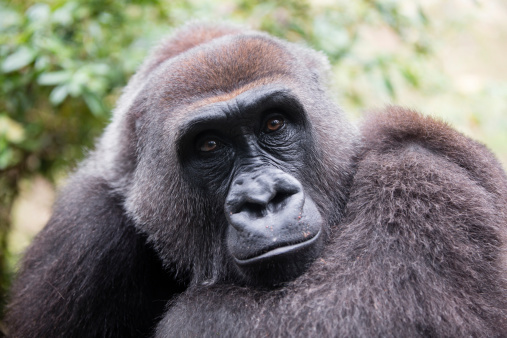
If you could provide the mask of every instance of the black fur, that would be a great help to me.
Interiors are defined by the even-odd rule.
[[[158,47],[130,83],[103,138],[60,195],[51,221],[35,240],[26,254],[13,289],[7,319],[10,337],[66,337],[215,336],[236,337],[259,336],[294,336],[501,337],[507,335],[506,247],[507,235],[507,179],[499,163],[488,150],[443,123],[400,107],[389,107],[366,118],[359,131],[343,118],[343,113],[333,105],[324,88],[327,65],[322,56],[310,50],[257,33],[226,26],[191,25]],[[223,172],[200,176],[201,168],[188,157],[192,150],[180,145],[185,129],[195,112],[264,88],[291,91],[305,115],[298,153],[287,153],[288,168],[276,160],[263,159],[262,166],[275,161],[276,168],[294,176],[312,199],[323,218],[325,242],[320,256],[285,283],[256,288],[253,277],[245,278],[238,274],[230,257],[224,204],[233,179],[242,167],[235,163],[225,185],[220,182]],[[290,269],[278,262],[270,268]]]
[[[12,292],[16,295],[11,302],[9,337],[46,337],[99,336],[134,337],[151,335],[156,318],[165,307],[165,300],[175,291],[182,289],[162,268],[160,260],[152,249],[146,245],[145,237],[137,234],[133,225],[124,215],[121,206],[121,199],[114,195],[108,185],[100,178],[82,175],[77,175],[61,195],[48,226],[37,237],[36,242],[27,253],[19,275],[24,277],[16,283]]]

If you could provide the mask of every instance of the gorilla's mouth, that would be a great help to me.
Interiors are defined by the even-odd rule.
[[[318,241],[321,231],[319,230],[316,234],[309,238],[306,238],[302,241],[283,243],[283,246],[270,247],[260,253],[254,255],[254,256],[243,259],[241,259],[234,257],[235,261],[238,265],[243,266],[260,263],[265,261],[269,261],[288,254],[292,255],[305,250],[312,248],[314,244]]]

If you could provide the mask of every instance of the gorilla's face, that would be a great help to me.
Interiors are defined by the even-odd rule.
[[[343,213],[346,197],[346,185],[351,175],[352,144],[355,136],[349,124],[329,100],[321,88],[317,66],[320,61],[314,54],[294,55],[280,41],[262,36],[224,37],[169,60],[153,72],[138,95],[131,111],[129,124],[135,131],[134,150],[136,165],[127,193],[126,208],[140,230],[146,233],[165,264],[178,272],[188,272],[194,283],[222,281],[268,286],[290,280],[300,275],[319,254],[331,225],[336,224]]]
[[[193,113],[180,130],[181,136],[179,140],[180,158],[190,178],[208,194],[215,194],[227,186],[223,208],[227,220],[226,243],[227,251],[237,272],[243,277],[254,283],[271,284],[290,279],[300,274],[308,264],[319,254],[322,247],[322,216],[307,190],[301,182],[301,167],[308,163],[308,156],[312,143],[305,112],[297,98],[287,91],[266,86],[245,92],[229,100],[211,104]]]

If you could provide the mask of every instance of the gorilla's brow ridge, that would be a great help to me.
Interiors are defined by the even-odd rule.
[[[204,107],[193,112],[191,117],[182,124],[178,131],[177,138],[177,144],[180,145],[186,140],[186,136],[193,136],[207,129],[211,126],[218,125],[231,118],[241,117],[252,114],[259,115],[270,109],[277,108],[289,107],[293,110],[302,111],[302,108],[298,98],[287,87],[273,86],[264,86],[254,90],[246,91],[231,99],[224,101],[220,101]]]

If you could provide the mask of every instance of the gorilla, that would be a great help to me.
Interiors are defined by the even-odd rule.
[[[57,200],[52,218],[27,251],[13,286],[6,320],[10,337],[195,337],[206,336],[239,337],[388,337],[507,337],[507,264],[505,255],[507,239],[507,178],[499,162],[487,149],[439,121],[394,105],[368,115],[358,128],[348,122],[326,89],[329,66],[323,55],[308,48],[235,26],[196,23],[186,26],[159,45],[130,81],[119,101],[112,120],[94,150],[71,177]]]

